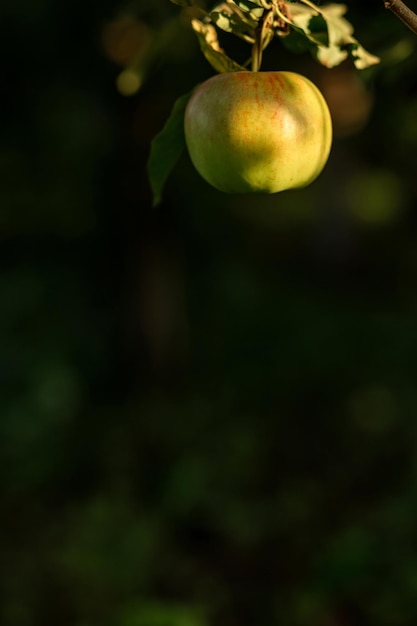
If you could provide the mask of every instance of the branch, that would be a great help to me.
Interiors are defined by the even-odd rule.
[[[398,17],[409,29],[417,35],[417,14],[412,11],[402,0],[385,0],[384,2],[385,8],[389,9],[392,13]]]

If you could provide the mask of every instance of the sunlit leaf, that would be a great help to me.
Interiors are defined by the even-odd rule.
[[[356,67],[362,69],[379,62],[378,58],[365,50],[353,36],[354,29],[350,22],[344,18],[347,8],[344,4],[329,4],[318,7],[308,0],[301,0],[301,2],[291,3],[289,7],[289,15],[285,16],[285,21],[301,33],[312,43],[316,46],[315,56],[319,62],[328,67],[333,67],[341,63],[350,55]]]
[[[334,47],[339,49],[341,53],[344,46],[346,46],[346,50],[350,52],[356,67],[361,70],[380,61],[377,57],[367,52],[357,41],[353,36],[353,26],[343,16],[347,10],[345,5],[330,4],[322,8],[321,13],[327,24],[329,39],[329,48]],[[337,58],[335,52],[333,57]],[[343,59],[341,57],[340,63]]]
[[[225,2],[216,6],[214,10],[209,14],[215,25],[226,32],[232,33],[251,43],[254,43],[255,34],[255,30],[258,24],[256,20],[252,19],[248,13],[244,13],[238,6],[230,2]]]
[[[260,19],[262,16],[265,10],[262,4],[261,0],[236,0],[236,3],[241,10],[248,13],[255,19]]]
[[[361,70],[371,66],[375,64],[379,63],[379,58],[365,50],[359,43],[355,42],[350,45],[350,53],[353,59],[355,65],[357,69]]]
[[[334,67],[340,64],[348,58],[349,54],[347,50],[340,47],[336,45],[331,45],[327,46],[318,46],[315,52],[315,56],[318,61],[324,66],[330,68]]]
[[[150,156],[148,162],[148,173],[153,195],[153,203],[155,207],[161,202],[163,189],[169,176],[180,157],[185,147],[184,124],[184,115],[186,106],[191,96],[192,92],[190,92],[178,98],[164,127],[154,139],[151,146]]]

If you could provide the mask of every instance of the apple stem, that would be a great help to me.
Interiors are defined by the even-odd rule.
[[[402,0],[384,0],[384,6],[388,9],[395,15],[413,32],[417,35],[417,14],[412,11]]]
[[[273,32],[272,28],[274,20],[274,8],[272,4],[271,7],[266,12],[261,22],[255,32],[255,39],[252,50],[252,71],[259,71],[262,61],[263,51],[269,44],[273,38]]]
[[[251,68],[253,72],[258,72],[260,68],[262,60],[262,51],[261,34],[260,30],[255,33],[255,41],[253,45],[252,52],[252,61]]]

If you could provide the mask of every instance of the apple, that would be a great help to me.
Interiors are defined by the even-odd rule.
[[[296,73],[284,71],[264,72],[241,71],[216,75],[201,84],[193,93],[186,107],[184,125],[186,143],[190,157],[196,169],[205,180],[220,191],[232,193],[273,193],[288,189],[304,187],[316,179],[326,164],[332,143],[332,121],[326,101],[316,86],[305,77]]]

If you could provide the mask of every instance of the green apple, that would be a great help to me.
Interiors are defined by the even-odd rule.
[[[310,183],[320,174],[328,159],[332,141],[332,123],[328,107],[320,91],[310,80],[296,73],[283,71],[269,72],[242,71],[216,75],[201,84],[194,92],[186,107],[184,127],[187,147],[193,164],[202,177],[214,187],[224,192],[237,193],[273,193],[288,189],[304,187]]]

